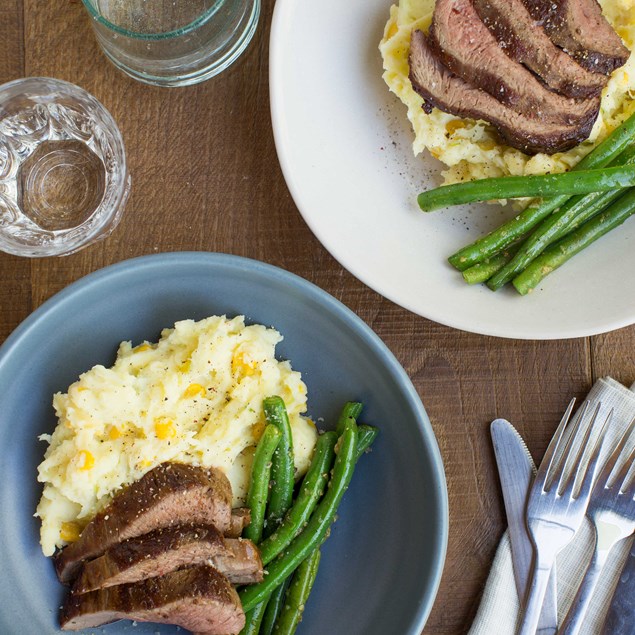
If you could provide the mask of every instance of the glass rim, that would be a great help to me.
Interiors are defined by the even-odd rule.
[[[82,2],[94,20],[111,30],[119,34],[133,39],[144,40],[161,40],[173,38],[187,34],[191,32],[206,22],[216,11],[221,0],[216,0],[211,7],[204,11],[201,15],[191,22],[180,28],[165,32],[157,33],[143,33],[136,31],[131,31],[115,24],[103,17],[96,9],[95,0],[82,0]]]

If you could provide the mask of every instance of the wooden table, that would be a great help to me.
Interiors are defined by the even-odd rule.
[[[473,618],[495,549],[505,524],[487,424],[497,416],[505,416],[517,425],[537,459],[542,455],[562,411],[572,396],[583,396],[596,378],[608,374],[630,385],[635,379],[635,326],[593,338],[545,342],[503,340],[456,331],[411,314],[379,296],[349,274],[321,246],[304,223],[286,187],[276,156],[269,115],[268,72],[268,40],[273,0],[265,0],[258,31],[246,54],[223,75],[195,87],[166,90],[141,85],[121,74],[101,55],[80,0],[0,0],[0,83],[24,76],[52,76],[81,85],[104,103],[119,124],[128,153],[133,189],[122,223],[111,237],[71,257],[33,260],[0,254],[0,341],[45,300],[85,274],[130,257],[159,252],[193,250],[226,252],[263,260],[307,278],[339,299],[364,319],[389,346],[411,377],[431,418],[445,465],[450,499],[450,537],[446,566],[437,600],[424,632],[433,635],[465,633]]]

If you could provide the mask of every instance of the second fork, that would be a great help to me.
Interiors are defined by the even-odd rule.
[[[631,468],[635,459],[635,447],[627,452],[626,447],[635,426],[635,419],[624,434],[600,473],[594,487],[586,514],[594,525],[596,541],[593,555],[583,580],[560,631],[564,635],[577,635],[580,630],[594,591],[597,585],[602,570],[607,562],[610,552],[617,543],[631,535],[635,529],[635,482],[633,482]]]

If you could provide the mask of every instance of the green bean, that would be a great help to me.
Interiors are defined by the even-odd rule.
[[[543,201],[536,205],[532,205],[506,223],[450,256],[448,260],[454,267],[462,271],[483,260],[497,253],[528,232],[552,212],[564,204],[569,199],[565,194]],[[620,154],[635,137],[635,114],[633,114],[576,165],[572,168],[571,172],[604,167]]]
[[[328,476],[335,454],[334,450],[338,437],[335,432],[326,432],[318,437],[311,464],[301,484],[297,498],[279,527],[259,545],[260,553],[263,564],[267,564],[286,548],[308,521],[324,492],[328,481]]]
[[[243,531],[243,536],[257,544],[261,538],[263,529],[265,512],[269,490],[272,457],[283,435],[275,425],[267,425],[255,451],[250,485],[247,497],[247,504],[251,513],[251,522]]]
[[[289,545],[282,555],[267,567],[267,574],[262,582],[245,588],[239,593],[244,610],[248,611],[265,598],[316,548],[323,542],[334,519],[337,509],[353,475],[357,445],[357,426],[354,420],[347,419],[343,433],[338,441],[336,459],[327,491],[304,529]]]
[[[550,244],[562,237],[594,216],[620,197],[624,192],[623,188],[616,190],[573,197],[567,203],[544,220],[523,243],[518,252],[510,262],[492,276],[487,285],[493,290],[497,290],[518,274]],[[622,165],[632,165],[635,161],[635,147],[630,147],[616,159],[615,163]]]
[[[363,408],[362,404],[358,402],[347,402],[344,406],[337,423],[336,430],[338,436],[342,434],[346,420],[349,418],[356,420],[359,416]]]
[[[440,208],[474,202],[513,198],[530,198],[585,194],[635,186],[635,169],[629,166],[618,166],[600,169],[552,174],[521,176],[511,176],[482,179],[443,186],[421,193],[418,197],[419,206],[424,211],[429,212]]]
[[[268,602],[266,600],[256,605],[252,610],[245,612],[245,625],[238,635],[258,635],[261,631],[261,624],[266,611]]]
[[[296,571],[287,592],[283,608],[273,630],[276,635],[293,635],[302,619],[304,609],[317,575],[321,554],[319,549],[315,549],[306,559],[301,562]]]
[[[462,276],[467,283],[471,285],[487,282],[486,281],[492,276],[506,265],[513,257],[515,250],[511,249],[507,249],[481,262],[474,265],[462,272]]]
[[[286,594],[289,582],[292,577],[289,577],[273,591],[267,603],[267,607],[260,627],[260,635],[272,635],[274,631],[274,627],[279,614],[284,604]]]
[[[528,293],[545,277],[593,242],[622,223],[635,212],[635,187],[605,210],[547,249],[537,258],[530,263],[528,267],[513,280],[513,285],[522,296]]]
[[[274,425],[280,430],[282,437],[272,459],[271,477],[272,483],[267,512],[266,522],[264,532],[265,537],[273,533],[288,509],[291,507],[293,496],[295,467],[294,462],[292,434],[284,401],[278,395],[264,399],[263,404],[266,419],[268,423]]]
[[[377,436],[379,431],[378,428],[360,423],[358,426],[358,438],[356,456],[356,462],[361,457],[372,444]]]

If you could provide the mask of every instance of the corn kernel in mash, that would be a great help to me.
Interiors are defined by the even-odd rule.
[[[299,372],[293,371],[289,363],[275,360],[275,346],[283,339],[276,330],[259,325],[245,326],[243,317],[229,319],[214,316],[197,322],[187,320],[176,323],[173,329],[164,329],[158,343],[144,343],[135,347],[128,341],[120,345],[116,361],[111,368],[98,365],[82,375],[65,393],[55,394],[53,403],[59,422],[52,435],[42,435],[49,444],[37,478],[45,486],[36,514],[42,520],[41,543],[45,555],[52,555],[56,547],[76,540],[84,525],[107,504],[115,490],[136,480],[163,461],[174,461],[207,467],[214,466],[224,471],[232,484],[235,505],[243,504],[248,486],[253,450],[264,428],[262,400],[276,394],[284,398],[291,424],[297,474],[303,474],[308,467],[317,435],[314,425],[302,415],[306,410],[307,391]]]
[[[434,8],[434,0],[399,0],[398,4],[392,6],[380,46],[384,67],[383,78],[390,88],[407,107],[407,114],[415,133],[413,148],[415,156],[426,150],[449,167],[442,173],[445,183],[499,176],[540,174],[566,171],[572,167],[630,115],[635,112],[635,54],[632,54],[624,66],[614,72],[602,94],[600,113],[589,139],[570,150],[552,155],[540,154],[529,156],[518,150],[502,144],[494,128],[485,122],[460,118],[435,109],[428,115],[422,109],[422,98],[413,90],[408,77],[408,59],[410,35],[413,29],[429,30]],[[606,17],[631,51],[635,51],[635,0],[599,0]]]

